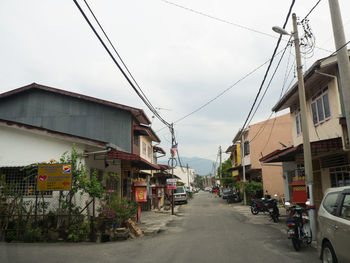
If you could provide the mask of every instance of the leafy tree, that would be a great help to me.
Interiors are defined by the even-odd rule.
[[[232,167],[231,160],[229,157],[225,162],[222,163],[222,175],[221,182],[223,186],[232,187],[235,185],[235,178],[233,177],[231,172],[227,170],[230,169]],[[220,167],[218,167],[217,172],[218,170],[218,174],[220,174]]]
[[[202,177],[203,176],[195,175],[194,182],[196,187],[201,188],[201,189],[204,188],[204,178]]]

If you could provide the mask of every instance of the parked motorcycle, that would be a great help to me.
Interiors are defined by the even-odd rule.
[[[256,215],[261,212],[265,213],[269,213],[269,208],[273,207],[272,206],[272,199],[264,200],[266,199],[263,198],[259,199],[251,200],[250,203],[251,213],[254,215]]]
[[[265,199],[263,198],[261,199],[255,199],[250,201],[250,205],[251,213],[254,215],[256,215],[261,212],[268,212],[268,209],[265,204]]]
[[[279,214],[278,203],[276,199],[270,199],[266,200],[263,198],[261,199],[256,199],[251,201],[250,203],[251,213],[254,215],[256,215],[261,212],[265,213],[269,213],[269,214],[271,218],[274,222],[278,222],[279,220]]]
[[[300,250],[302,245],[307,245],[311,244],[312,240],[312,234],[309,219],[307,215],[306,216],[307,209],[302,207],[297,206],[293,206],[289,209],[291,209],[291,215],[289,219],[287,221],[287,225],[288,229],[287,231],[288,239],[291,239],[293,246],[296,251]],[[290,202],[286,202],[286,207],[290,206]],[[308,205],[308,202],[306,202],[306,205]]]

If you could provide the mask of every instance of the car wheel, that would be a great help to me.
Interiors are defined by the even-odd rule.
[[[331,244],[329,242],[325,242],[322,247],[322,262],[325,263],[336,263],[338,262],[333,248]]]

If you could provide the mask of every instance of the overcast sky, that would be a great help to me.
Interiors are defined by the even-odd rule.
[[[283,24],[292,0],[247,0],[243,1],[221,0],[168,0],[174,3],[229,22],[225,23],[176,6],[161,0],[100,0],[88,2],[123,59],[153,105],[160,108],[159,113],[169,122],[174,122],[211,100],[271,57],[278,37],[270,27]],[[0,93],[8,91],[34,82],[144,109],[151,119],[152,115],[130,87],[88,26],[72,0],[61,1],[45,0],[0,0],[0,58]],[[179,151],[182,156],[199,157],[215,160],[219,145],[226,149],[245,120],[264,75],[267,64],[204,108],[175,125]],[[328,2],[323,0],[308,17],[317,43],[313,54],[302,60],[308,68],[314,61],[335,51]],[[294,70],[285,78],[294,60],[294,47],[288,49],[279,69],[252,123],[267,119],[281,92],[283,85],[287,88],[294,83]],[[318,0],[297,0],[293,10],[302,19]],[[339,0],[342,10],[342,15],[347,41],[350,33],[350,1]],[[170,146],[170,134],[166,128],[157,133],[162,141],[161,145],[168,153]],[[156,132],[165,127],[155,118],[152,127]],[[292,31],[291,17],[286,30]],[[287,41],[282,41],[280,51],[285,47]],[[83,7],[85,2],[78,1]]]

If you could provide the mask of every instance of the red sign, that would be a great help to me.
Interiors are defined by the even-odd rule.
[[[172,190],[176,190],[177,188],[177,186],[175,185],[167,185],[167,189]]]
[[[136,202],[147,202],[147,187],[135,187],[135,196]]]
[[[177,181],[178,180],[174,178],[170,178],[166,180],[167,184],[167,189],[172,190],[176,190],[177,188],[177,184],[176,186]]]

